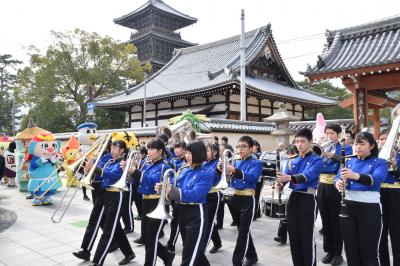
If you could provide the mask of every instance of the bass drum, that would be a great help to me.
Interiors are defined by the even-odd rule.
[[[286,217],[287,205],[288,200],[288,196],[282,193],[280,200],[278,197],[278,193],[274,193],[274,195],[271,194],[263,197],[262,202],[262,212],[268,217],[274,219],[285,219]]]

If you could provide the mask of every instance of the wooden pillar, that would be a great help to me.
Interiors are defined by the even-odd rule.
[[[379,137],[380,131],[380,127],[379,110],[380,109],[376,108],[375,107],[373,116],[374,118],[374,133],[375,139],[378,139]]]
[[[158,126],[158,107],[159,103],[157,103],[159,102],[155,103],[155,126]]]
[[[262,99],[260,98],[258,98],[258,106],[259,112],[258,121],[261,122],[262,122],[262,106],[261,108]]]
[[[230,109],[230,92],[229,88],[226,92],[225,98],[226,112],[226,119],[227,119],[231,118],[229,117]]]
[[[270,102],[271,106],[270,104],[271,111],[271,115],[275,114],[274,113],[274,101],[271,100]]]
[[[141,108],[142,106],[141,117],[141,127],[144,127],[143,121],[144,119],[144,106],[142,103]]]
[[[304,106],[300,106],[302,107],[302,120],[306,119],[305,118],[305,113]]]

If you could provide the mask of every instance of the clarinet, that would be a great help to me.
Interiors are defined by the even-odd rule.
[[[344,184],[343,189],[341,193],[341,210],[339,216],[342,217],[346,217],[350,216],[347,214],[347,208],[345,200],[345,196],[346,190],[347,180]],[[346,163],[345,154],[346,148],[345,144],[344,139],[342,139],[341,144],[341,157],[340,172],[341,174],[341,170],[345,168],[345,161]],[[341,178],[343,181],[342,175]]]
[[[277,150],[277,156],[276,171],[278,172],[282,171],[280,170],[281,166],[281,159],[280,152],[281,151]],[[281,195],[281,190],[279,186],[279,181],[278,183],[277,181],[276,186],[278,186],[278,201],[279,199],[278,204],[280,205],[282,204]]]

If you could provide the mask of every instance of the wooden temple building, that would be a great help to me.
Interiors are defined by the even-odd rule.
[[[176,49],[171,60],[143,83],[124,91],[96,99],[96,106],[100,108],[109,108],[122,111],[127,113],[127,122],[131,128],[139,128],[145,126],[158,126],[166,123],[169,118],[179,115],[189,108],[195,113],[202,113],[213,119],[240,120],[240,78],[239,59],[240,35],[205,44]],[[271,24],[245,33],[246,57],[246,97],[247,121],[255,121],[260,122],[278,110],[281,102],[285,103],[285,108],[303,120],[306,110],[335,105],[336,101],[313,94],[299,87],[289,73],[280,55],[272,34]],[[154,6],[163,3],[159,0],[152,0],[143,6],[140,10],[151,10],[159,12]],[[144,96],[146,90],[146,113],[143,112]],[[143,125],[143,115],[146,115],[146,125]],[[174,9],[169,11],[175,13]],[[122,17],[118,21],[123,21]],[[141,47],[139,43],[139,52]]]
[[[169,61],[171,60],[175,48],[182,48],[195,45],[195,44],[181,39],[180,33],[175,31],[197,22],[197,19],[184,14],[174,9],[160,0],[150,0],[140,7],[130,13],[115,19],[114,22],[122,26],[137,30],[137,31],[131,34],[130,39],[127,43],[133,43],[138,49],[138,57],[141,62],[150,62],[153,67],[153,72],[157,71]]]
[[[351,97],[341,102],[341,107],[353,107],[355,130],[359,130],[367,126],[373,121],[375,135],[379,135],[380,125],[379,110],[386,107],[395,107],[399,102],[387,96],[387,92],[400,89],[400,16],[395,16],[387,19],[347,28],[329,31],[326,32],[327,43],[323,53],[318,57],[318,61],[314,67],[309,66],[303,74],[312,81],[316,81],[335,78],[340,78],[344,86],[351,91],[352,95]]]

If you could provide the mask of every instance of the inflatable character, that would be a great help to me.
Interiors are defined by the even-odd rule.
[[[324,143],[326,139],[325,138],[325,130],[326,122],[322,113],[318,113],[316,117],[316,125],[312,133],[313,133],[313,142],[318,144],[320,145]]]
[[[75,187],[79,184],[77,178],[73,179],[74,175],[73,171],[68,167],[70,165],[74,163],[79,157],[79,153],[80,145],[77,138],[75,136],[71,136],[67,143],[65,147],[62,148],[62,153],[64,161],[63,164],[65,171],[66,169],[67,179],[67,183],[66,181],[67,186],[71,186]]]
[[[7,187],[15,187],[16,167],[15,153],[16,145],[16,144],[13,140],[9,145],[8,149],[5,151],[3,155],[5,159],[5,167],[4,176],[8,178],[8,183]]]
[[[52,204],[52,196],[56,193],[57,189],[61,187],[60,182],[57,182],[57,172],[58,154],[60,151],[61,143],[55,139],[54,135],[47,133],[43,133],[35,136],[31,141],[29,145],[27,161],[30,161],[29,172],[30,178],[28,186],[28,190],[35,195],[32,202],[33,206],[47,205]],[[44,194],[47,189],[49,191]]]

